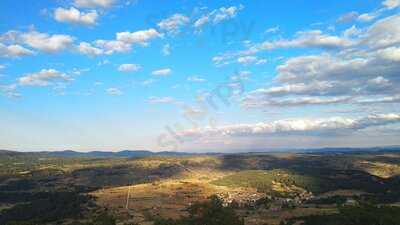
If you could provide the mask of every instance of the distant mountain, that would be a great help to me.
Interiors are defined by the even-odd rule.
[[[21,155],[24,153],[15,151],[4,150],[0,149],[0,157],[5,156],[3,157],[8,156],[16,156]]]
[[[304,149],[303,152],[320,153],[343,153],[350,152],[348,153],[365,152],[385,152],[396,151],[400,151],[400,146],[387,146],[383,147],[369,147],[361,148],[347,147],[343,147],[331,148],[333,147],[328,148],[308,149]]]
[[[4,150],[0,150],[0,157],[5,157],[22,156],[28,154],[40,154],[44,156],[59,157],[77,157],[100,158],[133,158],[138,157],[161,156],[176,156],[174,157],[197,155],[209,155],[232,154],[253,154],[276,152],[308,153],[346,153],[369,152],[387,152],[400,151],[400,146],[385,146],[383,147],[355,148],[349,147],[325,148],[294,149],[268,150],[260,150],[244,152],[230,153],[198,153],[178,152],[168,151],[158,152],[154,152],[146,150],[125,150],[116,152],[106,151],[100,151],[80,152],[71,150],[57,151],[28,152],[23,152]]]
[[[153,152],[146,150],[125,150],[117,152],[103,151],[80,152],[69,150],[64,150],[66,151],[43,152],[41,153],[44,153],[50,156],[57,157],[80,157],[103,158],[115,158],[124,157],[128,158],[137,157],[160,156],[181,156],[192,155],[194,154],[179,152]]]

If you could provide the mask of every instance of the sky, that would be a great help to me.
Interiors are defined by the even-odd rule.
[[[249,1],[227,0],[212,1],[76,0],[1,0],[0,8],[0,149],[27,151],[60,150],[70,149],[79,151],[141,149],[157,151],[230,152],[302,148],[387,146],[400,144],[400,0],[371,0],[325,1],[313,0]]]

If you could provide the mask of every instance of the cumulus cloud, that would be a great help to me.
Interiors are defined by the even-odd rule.
[[[381,49],[377,51],[377,55],[378,55],[384,59],[389,60],[395,62],[399,62],[400,60],[400,47],[389,47],[387,48]]]
[[[354,27],[353,29],[349,30],[341,36],[331,35],[323,33],[321,30],[315,30],[301,31],[297,32],[294,38],[290,39],[281,39],[273,41],[265,41],[261,43],[248,44],[247,49],[234,52],[227,52],[213,57],[212,60],[215,66],[220,66],[227,65],[235,62],[244,63],[251,61],[257,64],[263,64],[268,62],[264,59],[257,60],[255,55],[261,51],[271,51],[276,49],[291,48],[315,48],[323,50],[333,50],[340,51],[344,49],[352,47],[358,43],[354,40],[354,36],[362,33]]]
[[[150,40],[158,37],[162,37],[162,34],[161,34],[154,29],[147,29],[149,30],[144,30],[133,32],[120,32],[116,34],[116,40],[119,41],[129,44],[138,44],[147,45],[148,41]]]
[[[267,41],[256,47],[262,50],[269,50],[279,48],[301,48],[314,47],[326,49],[338,48],[345,47],[351,45],[351,40],[342,37],[324,34],[321,30],[312,30],[306,31],[297,32],[296,37],[290,40],[284,40],[286,39],[271,42]]]
[[[311,105],[325,105],[343,103],[348,103],[351,98],[349,97],[309,97],[275,98],[277,99],[272,98],[268,99],[269,98],[264,98],[246,97],[242,102],[244,107],[251,108],[266,107],[264,108],[271,107],[291,107]]]
[[[99,7],[104,8],[108,8],[112,6],[116,1],[117,0],[74,0],[74,5],[78,7],[91,8],[95,8]]]
[[[126,31],[124,32],[120,32],[116,33],[116,38],[113,40],[108,40],[98,39],[91,43],[85,42],[81,42],[77,48],[80,53],[85,54],[91,56],[104,55],[110,55],[116,53],[125,53],[130,51],[134,45],[138,45],[147,46],[150,40],[159,37],[164,36],[158,32],[154,29],[148,29],[146,30],[141,30],[133,32]]]
[[[95,25],[98,18],[98,13],[94,10],[89,11],[91,12],[84,13],[73,7],[68,8],[70,9],[60,8],[60,7],[55,9],[54,13],[54,17],[56,21],[81,25]]]
[[[177,134],[184,138],[219,137],[242,137],[267,136],[276,134],[281,135],[316,135],[320,136],[325,134],[330,135],[339,135],[346,134],[367,128],[388,125],[398,123],[400,122],[400,114],[392,113],[390,114],[381,114],[371,115],[359,118],[350,118],[338,117],[315,119],[317,118],[310,119],[306,118],[302,119],[292,119],[280,120],[269,122],[264,122],[252,124],[241,124],[216,127],[208,127],[197,129],[185,130]]]
[[[123,93],[120,89],[114,87],[106,89],[106,93],[109,95],[116,96],[122,95]]]
[[[343,32],[343,36],[346,38],[352,38],[357,36],[361,33],[361,29],[360,31],[354,24],[353,26],[347,29]]]
[[[389,9],[393,9],[399,7],[400,5],[400,0],[386,0],[381,3],[385,6],[385,7]]]
[[[243,9],[243,7],[241,4],[239,7],[233,6],[227,8],[223,7],[219,8],[216,12],[213,20],[214,24],[219,23],[219,22],[233,18],[234,18],[239,10]]]
[[[260,89],[251,92],[247,94],[243,101],[244,106],[260,107],[273,106],[286,106],[341,103],[353,103],[358,101],[358,98],[365,98],[376,95],[393,95],[398,93],[396,87],[400,82],[395,76],[400,69],[400,65],[376,55],[366,58],[345,59],[324,54],[323,55],[307,56],[303,56],[291,58],[277,68],[278,74],[276,79],[283,85]],[[385,74],[385,76],[377,76],[377,74]],[[325,97],[322,100],[321,96]]]
[[[133,72],[138,71],[141,67],[140,65],[136,64],[122,64],[118,67],[118,71],[125,72]]]
[[[397,102],[400,93],[397,87],[400,85],[398,74],[400,70],[400,47],[400,32],[399,27],[400,17],[396,15],[384,18],[361,30],[354,26],[344,31],[344,36],[352,37],[351,44],[342,46],[338,51],[331,51],[314,55],[307,55],[291,57],[276,67],[277,74],[274,83],[268,87],[255,90],[248,93],[242,98],[242,105],[246,107],[260,107],[258,108],[315,105],[348,104],[363,104],[368,102],[391,103]],[[254,57],[246,57],[248,58],[254,61]]]
[[[39,50],[44,52],[51,53],[59,52],[66,49],[67,48],[73,43],[74,39],[74,37],[67,35],[58,34],[50,35],[46,33],[42,33],[35,31],[31,31],[29,32],[20,34],[19,38],[20,38],[23,43],[31,47]]]
[[[172,72],[173,71],[169,68],[163,68],[165,69],[161,69],[152,71],[152,75],[157,76],[169,76]]]
[[[396,45],[400,43],[400,26],[396,25],[400,23],[400,15],[394,15],[378,20],[368,27],[361,29],[353,26],[343,31],[342,35],[331,35],[319,30],[309,30],[297,32],[293,38],[270,41],[266,41],[259,43],[250,44],[247,49],[234,52],[223,53],[212,58],[215,65],[223,65],[231,63],[232,58],[239,57],[243,57],[256,54],[262,51],[271,51],[276,49],[291,48],[305,48],[325,50],[334,50],[337,52],[345,53],[346,50],[352,51],[356,51],[365,47],[369,51],[376,50]]]
[[[75,39],[73,36],[61,34],[53,34],[43,33],[33,30],[27,32],[23,32],[12,30],[5,33],[0,36],[0,55],[7,57],[17,57],[31,55],[35,53],[32,49],[37,50],[48,53],[54,53],[62,51],[66,49],[71,46]]]
[[[81,42],[78,47],[77,46],[79,52],[86,55],[92,56],[96,56],[104,54],[104,53],[103,49],[97,48],[93,46],[89,43],[85,42]]]
[[[114,40],[96,40],[94,43],[95,47],[99,49],[105,54],[110,55],[116,53],[123,53],[128,52],[132,49],[132,45],[128,43],[122,41]]]
[[[72,78],[64,73],[58,71],[54,69],[42,69],[42,70],[36,73],[31,73],[19,78],[18,80],[18,84],[22,86],[46,86],[51,85],[58,82],[65,82],[70,81],[73,79]]]
[[[16,58],[24,56],[33,55],[34,53],[34,52],[22,46],[18,45],[8,45],[8,46],[1,43],[0,44],[0,55],[1,57],[12,58]]]
[[[400,15],[393,15],[395,16],[390,16],[382,19],[378,21],[368,28],[365,35],[361,40],[361,44],[366,45],[372,49],[383,48],[395,45],[400,43],[400,26],[397,25],[400,23]]]
[[[170,17],[166,19],[163,20],[157,24],[159,26],[161,30],[164,30],[172,34],[176,34],[180,32],[181,27],[189,23],[190,19],[186,16],[181,14],[175,14]]]

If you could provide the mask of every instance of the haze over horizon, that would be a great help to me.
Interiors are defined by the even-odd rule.
[[[0,149],[27,151],[73,150],[78,151],[102,150],[145,149],[153,151],[203,151],[209,149],[218,152],[245,151],[249,149],[280,149],[342,147],[367,147],[400,145],[400,0],[334,1],[294,1],[286,0],[275,2],[227,0],[223,1],[181,1],[99,0],[19,1],[5,0],[0,2],[0,74]]]

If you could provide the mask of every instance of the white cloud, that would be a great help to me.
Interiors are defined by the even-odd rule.
[[[136,64],[122,64],[118,67],[118,71],[125,72],[133,72],[138,71],[141,67],[140,65]]]
[[[393,15],[395,16],[390,16],[380,20],[375,23],[367,30],[365,35],[362,40],[362,44],[369,46],[371,48],[383,48],[400,43],[400,26],[397,24],[400,24],[400,15]]]
[[[78,7],[91,8],[95,8],[99,7],[104,8],[108,8],[112,6],[116,1],[117,0],[74,0],[74,5]]]
[[[96,56],[104,54],[104,53],[103,49],[98,48],[94,47],[89,43],[85,42],[81,42],[78,47],[78,51],[83,54],[85,54],[91,56]]]
[[[209,22],[209,15],[205,15],[195,21],[194,26],[196,28],[197,28],[201,27]]]
[[[225,65],[230,63],[226,61],[230,58],[229,56],[229,58],[223,55],[218,55],[220,56],[214,56],[212,59],[213,64],[217,66],[220,66]]]
[[[357,103],[362,104],[382,103],[400,103],[400,95],[396,95],[392,96],[388,96],[377,98],[371,98],[358,100]]]
[[[243,7],[241,4],[239,7],[233,6],[227,8],[223,7],[219,8],[215,14],[213,21],[214,24],[216,24],[222,21],[234,18],[237,14],[238,11],[243,9]]]
[[[169,68],[164,68],[166,69],[161,69],[152,71],[152,75],[157,76],[167,76],[171,74],[172,72],[173,71]]]
[[[112,87],[113,88],[110,88],[106,89],[106,93],[109,95],[116,96],[122,95],[123,93],[120,89]]]
[[[7,43],[16,43],[18,39],[19,32],[14,30],[10,30],[0,35],[0,42]]]
[[[95,41],[92,43],[82,42],[78,48],[81,53],[93,56],[104,54],[109,55],[116,53],[122,53],[129,52],[134,44],[139,44],[143,46],[147,46],[150,40],[158,37],[162,37],[163,35],[159,33],[154,29],[150,29],[146,30],[141,30],[133,32],[128,32],[128,31],[116,33],[116,40],[104,40],[100,39]]]
[[[91,11],[86,13],[82,12],[81,12],[77,9],[73,7],[68,8],[70,9],[58,8],[56,9],[54,13],[54,17],[56,21],[67,23],[77,24],[82,25],[95,25],[98,18],[98,14],[95,10],[91,10]]]
[[[255,56],[242,56],[244,57],[239,57],[237,60],[238,63],[242,63],[246,64],[249,63],[253,63],[257,61],[257,57]]]
[[[400,62],[400,47],[388,47],[390,48],[381,49],[377,51],[377,55],[378,55],[383,58],[387,60],[390,60],[394,62]]]
[[[1,43],[0,44],[0,57],[15,58],[24,56],[33,55],[34,53],[34,52],[22,46],[18,45],[9,45],[7,46]]]
[[[53,84],[57,82],[64,82],[73,80],[69,76],[54,69],[42,69],[42,70],[36,73],[31,73],[19,78],[18,80],[18,84],[22,86],[47,86]]]
[[[202,83],[200,82],[205,82],[207,81],[203,78],[196,76],[191,76],[187,78],[188,81],[193,82]]]
[[[73,68],[71,72],[68,73],[70,73],[77,76],[82,74],[82,73],[90,71],[90,69],[88,68]]]
[[[312,30],[306,31],[297,32],[296,37],[291,40],[284,40],[286,39],[271,42],[267,41],[256,47],[262,50],[269,50],[279,48],[303,48],[312,47],[329,49],[336,48],[340,48],[348,46],[352,44],[351,40],[341,37],[324,34],[321,30]]]
[[[216,127],[208,127],[197,129],[186,130],[177,134],[180,136],[185,138],[216,137],[246,137],[272,135],[276,134],[283,135],[315,135],[319,136],[328,135],[342,135],[368,128],[398,123],[400,122],[400,114],[391,113],[393,114],[383,114],[371,115],[364,117],[355,119],[351,118],[337,117],[317,119],[316,118],[310,119],[306,118],[302,119],[293,119],[279,120],[271,122],[264,122],[253,124],[241,124]]]
[[[146,45],[148,41],[154,38],[161,37],[162,37],[162,34],[161,34],[154,29],[147,29],[149,30],[144,30],[133,32],[120,32],[116,34],[116,40],[119,41],[129,44],[139,44]]]
[[[249,108],[255,108],[266,107],[264,108],[273,107],[294,107],[310,105],[325,105],[343,103],[347,103],[352,99],[349,97],[297,97],[293,98],[245,98],[242,102],[242,106]]]
[[[340,16],[337,20],[338,23],[347,23],[352,21],[356,19],[357,17],[358,19],[359,14],[358,12],[352,11],[353,12],[349,12]]]
[[[166,19],[163,20],[157,24],[159,26],[161,30],[164,30],[172,34],[176,34],[180,32],[181,27],[189,23],[190,19],[186,16],[181,14],[175,14],[170,17]]]
[[[16,84],[5,85],[1,85],[0,83],[0,95],[2,95],[11,98],[17,98],[21,97],[21,93],[20,95],[16,90],[17,86]]]
[[[223,65],[231,63],[235,59],[239,62],[246,63],[253,62],[257,59],[255,55],[258,51],[277,48],[300,47],[335,49],[336,51],[323,52],[315,55],[306,55],[291,57],[276,67],[276,77],[269,87],[257,89],[246,94],[241,102],[244,107],[258,107],[262,109],[268,109],[268,107],[300,107],[308,105],[333,105],[344,104],[354,107],[363,107],[359,105],[368,102],[390,103],[397,102],[399,98],[393,97],[400,95],[398,87],[400,83],[398,76],[400,69],[400,51],[398,46],[400,42],[400,16],[396,15],[381,19],[366,27],[360,29],[354,26],[343,31],[343,36],[335,36],[327,35],[319,31],[298,32],[295,38],[286,40],[281,40],[252,45],[249,49],[241,51],[223,53],[213,58],[213,62],[217,65]]]
[[[382,3],[385,7],[389,9],[393,9],[399,7],[400,5],[400,0],[384,0]]]
[[[153,97],[155,96],[148,98],[148,102],[151,104],[169,104],[174,103],[176,102],[174,98],[170,97]]]
[[[111,55],[109,54],[120,53],[128,52],[131,50],[132,46],[131,44],[116,40],[96,40],[95,42],[95,46],[99,49],[100,49],[105,53],[103,54]]]
[[[253,64],[253,63],[257,65],[264,64],[268,61],[265,59],[261,59],[255,56],[242,56],[237,59],[237,62],[243,64]]]
[[[351,38],[355,37],[361,33],[361,30],[357,29],[357,28],[354,24],[353,26],[347,29],[343,32],[343,36],[346,38]]]
[[[381,76],[378,76],[378,77],[368,80],[368,83],[375,86],[386,87],[390,86],[391,85],[390,81],[385,78]]]
[[[271,27],[266,30],[265,33],[277,33],[280,29],[280,27],[278,26],[274,26],[276,27]]]
[[[193,26],[198,30],[203,26],[207,24],[212,22],[214,25],[219,23],[223,21],[235,18],[238,12],[244,8],[241,4],[238,6],[222,7],[216,10],[211,11],[211,12],[201,16],[200,18],[195,21]]]
[[[374,13],[364,13],[360,15],[359,15],[357,19],[362,22],[369,22],[373,20],[379,16],[379,14],[375,12],[376,13],[372,12]]]
[[[400,81],[397,77],[400,66],[400,51],[397,46],[400,42],[399,16],[391,16],[378,21],[361,31],[354,27],[344,31],[344,35],[354,37],[352,46],[344,47],[342,51],[294,57],[290,58],[277,67],[276,82],[270,87],[253,91],[247,94],[242,101],[243,106],[265,108],[269,106],[283,107],[290,106],[341,104],[349,104],[353,105],[361,103],[372,102],[388,103],[395,102],[397,98],[392,97],[400,94],[398,88]]]
[[[52,53],[59,52],[67,48],[72,44],[74,39],[72,36],[66,35],[57,34],[51,35],[45,33],[41,33],[36,31],[31,31],[26,33],[22,33],[20,36],[22,42],[27,45],[31,47],[45,52]]]

